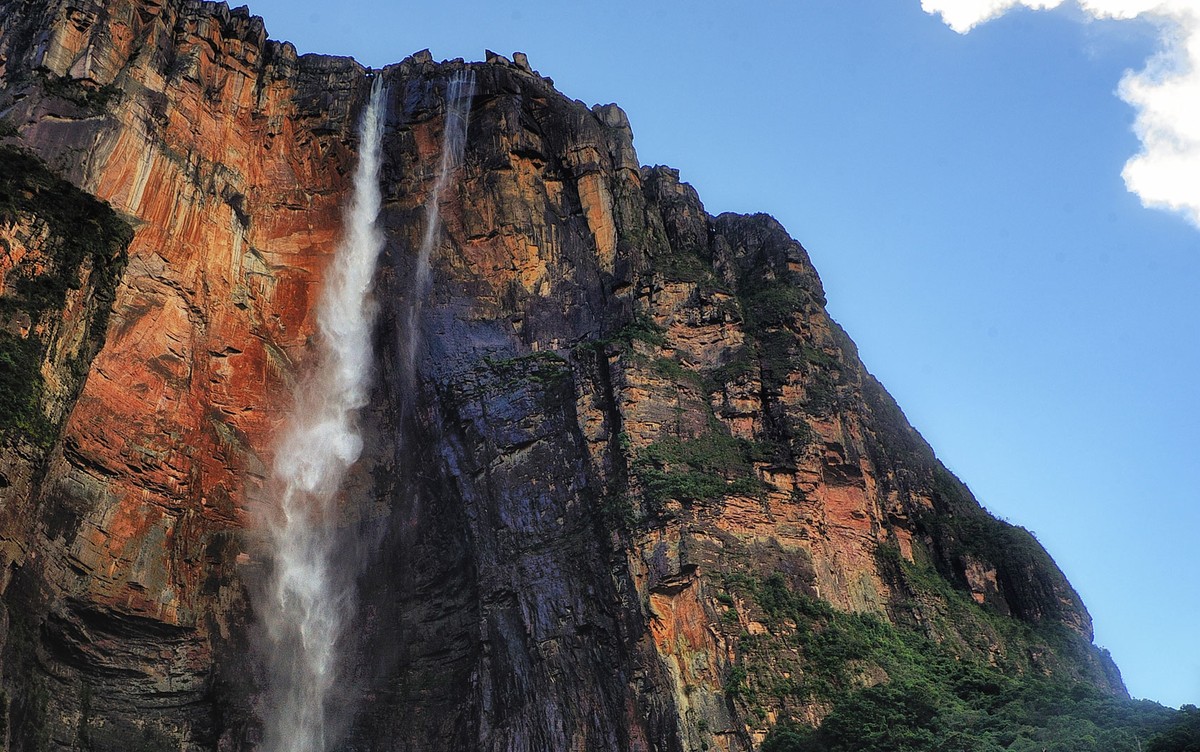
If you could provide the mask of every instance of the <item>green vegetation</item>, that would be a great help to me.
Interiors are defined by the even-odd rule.
[[[1057,570],[1053,560],[1027,529],[999,520],[980,510],[967,489],[954,475],[940,465],[935,465],[933,480],[933,492],[938,513],[930,514],[923,520],[930,529],[935,531],[937,537],[953,541],[960,552],[991,561],[1010,559],[1034,563],[1041,569]]]
[[[699,383],[703,383],[702,377],[697,373],[686,368],[677,360],[673,358],[661,357],[655,360],[653,365],[655,372],[667,379],[677,382],[690,381]]]
[[[985,512],[972,510],[967,514],[959,514],[949,518],[935,517],[928,521],[950,540],[954,542],[960,553],[975,556],[988,561],[1001,561],[1012,559],[1035,564],[1038,568],[1054,566],[1052,559],[1033,535],[1026,529],[995,518]]]
[[[1200,710],[1194,705],[1184,705],[1172,719],[1165,729],[1155,736],[1145,748],[1146,752],[1200,752]]]
[[[618,344],[629,345],[635,342],[643,342],[660,348],[667,344],[667,332],[645,313],[638,313],[630,323],[623,326],[610,337],[601,340],[600,344]]]
[[[616,342],[628,345],[635,341],[641,341],[654,346],[661,347],[667,344],[666,331],[645,313],[638,313],[631,322],[624,326],[605,342]]]
[[[0,402],[0,432],[19,431],[41,446],[50,443],[56,428],[47,421],[40,408],[44,385],[40,370],[46,346],[36,332],[37,325],[64,308],[68,291],[81,288],[81,272],[90,266],[90,284],[98,304],[86,337],[90,347],[68,366],[76,377],[81,377],[92,354],[102,341],[117,281],[125,263],[125,249],[132,237],[132,230],[112,209],[52,174],[36,157],[9,147],[0,147],[0,224],[11,225],[22,219],[46,224],[49,234],[44,257],[37,263],[10,269],[0,303]],[[8,323],[24,313],[32,329],[23,336]]]
[[[840,613],[824,601],[792,589],[782,575],[777,573],[763,579],[733,574],[726,578],[727,587],[756,602],[772,628],[770,635],[757,637],[742,636],[741,654],[756,678],[766,658],[782,649],[799,648],[801,659],[791,678],[760,683],[755,690],[784,699],[791,698],[807,701],[829,702],[854,689],[866,667],[881,667],[887,674],[921,660],[922,651],[928,647],[923,637],[901,631],[871,615]]]
[[[40,372],[43,349],[42,341],[33,336],[22,338],[0,331],[0,428],[7,430],[15,429],[43,444],[49,439],[52,429],[40,408],[43,391],[43,382]]]
[[[761,331],[769,327],[789,326],[793,323],[796,313],[803,311],[808,303],[808,295],[798,286],[787,281],[775,281],[764,283],[751,283],[744,286],[749,292],[740,297],[747,320],[748,328],[754,331]]]
[[[498,397],[503,399],[518,398],[531,398],[548,406],[560,404],[562,400],[568,399],[571,381],[571,364],[556,353],[548,351],[521,354],[506,358],[484,356],[474,366],[468,375],[456,381],[447,396],[452,401],[457,404],[478,400],[488,401]]]
[[[656,258],[656,268],[668,279],[673,281],[699,283],[706,289],[715,289],[719,287],[710,261],[688,251],[671,248],[671,253]]]
[[[759,718],[768,699],[784,709],[815,702],[829,711],[817,729],[786,719],[773,728],[761,748],[766,752],[1000,752],[1036,752],[1044,749],[1062,752],[1135,752],[1141,748],[1169,752],[1187,749],[1188,733],[1200,733],[1200,720],[1184,716],[1172,725],[1173,712],[1154,703],[1116,698],[1068,676],[1020,669],[1015,665],[991,665],[979,654],[954,651],[953,643],[934,642],[919,631],[895,626],[871,615],[839,613],[827,603],[792,589],[780,574],[763,579],[742,575],[727,575],[725,587],[757,602],[770,632],[764,636],[741,635],[738,663],[727,680],[726,692]],[[796,663],[780,667],[780,655],[799,654]],[[1174,746],[1147,746],[1169,738]],[[1014,621],[994,614],[986,618]]]
[[[579,343],[575,347],[575,351],[586,351],[603,350],[611,345],[615,345],[627,348],[635,341],[640,341],[656,347],[661,347],[667,344],[666,331],[643,312],[638,312],[632,320],[608,337]]]
[[[568,376],[570,369],[568,362],[554,352],[537,352],[500,360],[485,357],[482,360],[483,366],[492,379],[491,386],[495,388],[509,388],[519,384],[528,383],[545,385],[555,383],[560,383]]]
[[[808,343],[795,329],[795,317],[813,307],[812,295],[789,274],[780,279],[763,280],[750,273],[739,282],[739,298],[745,318],[746,330],[753,342],[764,385],[772,393],[778,393],[794,374],[802,374],[808,412],[815,414],[826,414],[836,406],[838,384],[842,376],[843,367],[838,357]],[[779,441],[790,440],[784,426],[775,426]]]
[[[48,95],[64,99],[96,113],[103,112],[109,103],[119,96],[120,92],[118,87],[112,84],[98,87],[84,81],[67,76],[58,76],[47,72],[42,74],[41,80],[43,89]]]
[[[800,337],[785,328],[775,328],[755,333],[764,382],[777,390],[796,373],[803,374],[807,406],[812,414],[828,413],[836,405],[836,388],[841,366],[837,358],[802,341]]]
[[[935,542],[930,552],[934,566],[960,589],[967,589],[961,575],[966,561],[975,560],[994,563],[999,579],[1024,583],[1023,591],[1032,595],[1029,601],[1010,603],[1017,616],[1032,621],[1054,622],[1083,610],[1078,597],[1053,560],[1029,530],[995,518],[980,509],[966,488],[952,473],[937,464],[934,470],[932,492],[933,508],[917,514],[915,522]]]
[[[754,347],[743,345],[731,354],[727,362],[707,372],[707,378],[706,391],[710,393],[720,390],[724,385],[733,383],[744,377],[754,374],[757,366]]]
[[[624,530],[634,527],[638,522],[638,517],[633,500],[627,492],[619,491],[612,491],[601,497],[601,511],[608,530]]]
[[[660,237],[659,242],[652,246],[655,270],[668,280],[677,282],[696,283],[703,290],[708,291],[722,288],[713,271],[712,259],[707,256],[707,249],[702,242],[698,244],[690,242],[686,238],[676,237],[673,243],[669,237]]]
[[[693,439],[665,438],[650,444],[638,453],[632,464],[633,471],[641,483],[648,509],[654,513],[661,512],[666,501],[671,498],[686,503],[717,500],[728,494],[755,494],[762,491],[763,485],[754,473],[753,462],[762,458],[763,448],[754,442],[732,437],[715,424],[709,433]]]
[[[0,118],[0,138],[14,137],[20,134],[17,128],[12,122],[5,118]]]
[[[1188,747],[1161,741],[1173,711],[1151,702],[1125,700],[1107,696],[1082,683],[1063,683],[1040,678],[1016,678],[975,666],[957,666],[950,674],[930,679],[901,679],[862,689],[839,700],[816,731],[788,723],[774,729],[763,746],[764,752],[925,752],[932,749],[953,752],[1136,752],[1141,749],[1162,752],[1180,752]]]

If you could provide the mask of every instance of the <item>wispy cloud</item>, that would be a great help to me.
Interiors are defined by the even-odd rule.
[[[1127,71],[1117,90],[1122,99],[1138,111],[1134,128],[1143,146],[1140,152],[1128,161],[1122,173],[1128,189],[1139,196],[1145,206],[1179,211],[1200,228],[1200,0],[1076,0],[1083,11],[1096,18],[1118,19],[1149,18],[1159,23],[1161,47],[1140,72]],[[963,33],[1016,7],[1048,9],[1060,6],[1065,0],[922,0],[922,10],[940,16],[951,29]]]

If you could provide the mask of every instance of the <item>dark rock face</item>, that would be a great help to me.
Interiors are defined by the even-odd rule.
[[[353,641],[345,647],[357,713],[345,723],[347,750],[752,749],[779,718],[819,719],[829,708],[812,695],[737,691],[740,682],[767,687],[816,671],[794,652],[794,629],[767,620],[763,583],[924,634],[958,654],[1023,672],[1078,677],[1120,694],[1120,676],[1092,646],[1088,612],[1047,554],[1027,532],[987,517],[860,363],[851,340],[824,312],[825,294],[804,249],[768,216],[711,215],[673,169],[639,166],[626,116],[614,105],[587,108],[562,96],[520,56],[470,64],[477,80],[464,161],[442,201],[443,234],[434,254],[434,283],[421,307],[418,378],[404,375],[413,271],[441,142],[448,78],[466,65],[417,55],[382,72],[389,88],[384,187],[387,246],[379,274],[378,381],[372,406],[363,417],[369,449],[346,493],[348,563],[364,561]],[[315,295],[336,239],[368,73],[351,60],[304,55],[266,38],[261,20],[218,3],[128,0],[77,6],[0,0],[0,114],[19,132],[13,139],[127,217],[135,230],[121,284],[71,321],[107,321],[107,335],[82,337],[78,373],[42,411],[62,418],[37,452],[23,428],[6,434],[3,458],[4,684],[9,749],[249,749],[257,742],[258,673],[250,652],[252,607],[246,596],[265,553],[247,506],[257,501],[290,384],[303,372]],[[0,237],[32,237],[25,220],[0,226]]]

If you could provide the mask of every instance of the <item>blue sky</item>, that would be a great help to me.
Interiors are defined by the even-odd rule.
[[[1144,208],[1121,179],[1122,167],[1140,148],[1132,128],[1137,113],[1115,93],[1125,70],[1139,70],[1159,46],[1159,30],[1148,21],[1096,21],[1074,8],[1037,12],[1020,8],[961,35],[921,9],[919,0],[801,0],[744,5],[710,0],[503,5],[470,0],[454,4],[342,3],[335,12],[327,0],[260,0],[250,5],[274,38],[292,40],[302,52],[348,54],[376,68],[428,47],[436,58],[482,59],[485,47],[507,54],[519,49],[566,94],[591,104],[617,101],[629,114],[642,163],[673,165],[697,188],[709,211],[769,212],[806,246],[826,285],[830,311],[858,344],[863,358],[946,462],[991,511],[1036,532],[1080,592],[1096,620],[1096,643],[1112,650],[1132,694],[1169,704],[1200,703],[1200,563],[1195,542],[1200,529],[1200,231],[1179,214]]]

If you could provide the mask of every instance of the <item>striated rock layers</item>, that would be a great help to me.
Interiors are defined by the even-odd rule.
[[[885,669],[851,655],[833,677],[799,636],[820,626],[778,616],[772,592],[921,635],[957,656],[1017,673],[1074,677],[1123,694],[1116,668],[1091,645],[1091,621],[1075,592],[1031,535],[989,517],[910,426],[826,312],[821,284],[803,248],[768,216],[711,215],[673,169],[639,166],[626,116],[614,105],[589,108],[563,97],[520,56],[469,64],[477,80],[463,165],[444,197],[432,288],[420,309],[419,378],[404,376],[411,283],[444,124],[444,88],[461,61],[435,64],[425,52],[382,71],[389,93],[383,188],[387,247],[377,283],[380,317],[375,398],[363,420],[369,447],[344,497],[349,557],[367,558],[354,644],[347,647],[358,713],[345,724],[347,750],[751,750],[777,720],[817,721],[829,710],[819,686],[887,681]],[[8,749],[252,749],[259,738],[260,671],[252,657],[252,589],[267,564],[252,513],[293,383],[304,374],[316,296],[336,239],[371,73],[349,59],[306,55],[266,38],[261,18],[198,0],[0,0],[0,134],[115,212],[45,175],[37,186],[5,181],[0,212],[3,354],[24,369],[21,419],[6,419],[0,456],[3,730]],[[36,297],[34,281],[61,270],[54,295]],[[62,216],[91,217],[75,233]],[[0,159],[36,161],[9,148]]]

